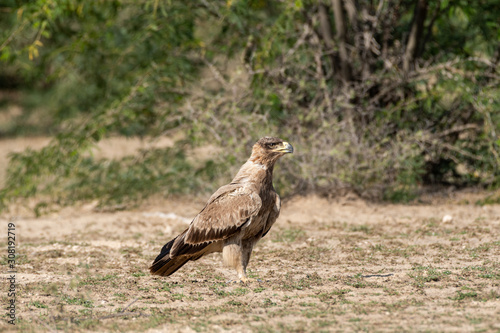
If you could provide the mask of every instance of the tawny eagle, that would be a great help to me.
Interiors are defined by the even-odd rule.
[[[186,230],[163,246],[161,251],[150,268],[152,274],[164,276],[170,276],[190,260],[199,260],[203,255],[215,252],[222,252],[225,265],[235,268],[241,281],[247,282],[246,270],[254,245],[267,234],[279,215],[281,203],[272,183],[273,169],[277,160],[286,153],[293,153],[293,146],[279,138],[265,137],[257,141],[253,147],[251,156],[238,172],[231,183],[220,188],[212,195],[203,209],[193,220]]]

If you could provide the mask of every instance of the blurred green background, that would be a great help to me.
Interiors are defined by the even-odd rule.
[[[278,136],[292,143],[297,153],[281,160],[274,177],[277,189],[284,195],[315,193],[332,196],[346,189],[368,199],[411,202],[427,188],[464,187],[498,188],[500,181],[500,19],[499,0],[429,0],[219,1],[45,0],[27,1],[5,0],[0,1],[0,137],[51,137],[50,143],[39,150],[30,149],[10,155],[5,183],[0,192],[1,207],[16,199],[37,196],[40,208],[53,203],[65,205],[84,200],[99,200],[99,206],[128,205],[152,194],[209,193],[228,181],[248,156],[253,143],[262,135]],[[163,137],[172,138],[172,145],[142,149],[138,153],[113,159],[95,155],[92,148],[109,137],[131,137],[150,142]]]

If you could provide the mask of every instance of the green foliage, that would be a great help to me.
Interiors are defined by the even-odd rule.
[[[212,189],[227,180],[248,156],[252,142],[264,135],[279,136],[291,142],[297,150],[293,157],[281,160],[277,168],[275,185],[283,195],[313,191],[329,195],[339,188],[348,188],[367,198],[406,202],[414,199],[423,185],[500,186],[500,88],[499,57],[500,25],[496,14],[500,9],[498,1],[430,1],[409,71],[404,69],[408,37],[414,22],[414,3],[406,1],[396,7],[382,1],[382,7],[367,1],[357,1],[353,12],[345,11],[345,35],[337,34],[332,3],[318,0],[276,2],[255,0],[192,2],[62,0],[58,1],[8,2],[0,13],[0,87],[19,90],[23,99],[0,99],[0,111],[17,104],[24,112],[9,124],[0,126],[0,135],[24,134],[39,127],[56,135],[49,146],[41,150],[12,154],[6,187],[0,191],[0,202],[41,194],[60,204],[97,198],[106,206],[128,203],[154,193],[178,193]],[[95,159],[89,152],[99,140],[116,134],[125,136],[156,137],[166,134],[178,140],[172,148],[152,150],[118,160]],[[209,145],[224,148],[207,161],[197,162],[186,157],[192,148]],[[349,76],[343,76],[341,42],[347,45]]]
[[[489,204],[500,204],[500,193],[499,192],[489,195],[483,199],[478,200],[476,203],[476,204],[481,206]]]
[[[62,295],[62,300],[71,305],[80,305],[89,308],[94,308],[93,301],[89,300],[86,300],[82,297],[73,297],[65,295],[63,297]]]
[[[97,142],[110,134],[135,135],[156,135],[177,127],[184,116],[179,109],[187,82],[192,79],[199,62],[190,55],[201,47],[194,35],[194,22],[197,16],[197,10],[186,5],[161,3],[154,1],[125,3],[120,1],[92,2],[74,0],[58,3],[30,2],[16,9],[18,20],[10,32],[15,38],[13,43],[3,48],[1,57],[12,70],[7,71],[7,80],[12,76],[20,77],[24,86],[35,91],[46,90],[45,98],[39,98],[37,107],[46,108],[45,116],[53,119],[52,130],[59,133],[49,146],[39,151],[29,151],[11,156],[7,185],[0,194],[2,201],[7,197],[26,197],[38,194],[50,194],[54,200],[63,203],[99,197],[102,204],[109,205],[163,191],[174,192],[188,188],[198,182],[209,169],[199,171],[188,165],[181,147],[162,152],[157,150],[143,153],[138,159],[126,158],[121,161],[102,161],[89,157],[89,150]],[[35,42],[21,38],[35,35]],[[192,180],[195,173],[200,177]]]
[[[305,234],[303,230],[299,229],[286,229],[274,234],[273,242],[283,242],[290,243],[296,241],[296,240],[305,238]]]
[[[449,271],[441,271],[437,268],[417,265],[412,268],[412,273],[409,273],[410,278],[414,279],[413,285],[418,288],[423,288],[426,283],[430,283],[439,281],[445,278],[452,273]]]
[[[463,292],[459,290],[457,292],[457,296],[456,296],[451,299],[455,300],[460,301],[464,300],[468,298],[473,298],[473,299],[477,298],[478,295],[476,291],[471,291]]]
[[[30,306],[33,306],[37,308],[48,308],[48,306],[38,301],[34,301],[29,303]]]
[[[104,163],[77,151],[71,151],[61,156],[61,151],[50,146],[39,151],[30,151],[12,155],[9,171],[11,175],[4,192],[17,197],[28,197],[36,194],[49,195],[60,204],[67,204],[76,201],[99,198],[102,206],[115,206],[121,204],[128,204],[133,200],[140,199],[154,193],[160,193],[166,190],[170,193],[185,193],[201,186],[202,181],[213,181],[213,176],[210,172],[209,161],[196,169],[188,163],[183,152],[172,149],[157,149],[145,151],[138,157],[127,157],[120,160],[109,160]],[[11,183],[22,177],[26,180],[21,184]]]

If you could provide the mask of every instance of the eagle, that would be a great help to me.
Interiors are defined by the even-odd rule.
[[[280,198],[273,186],[272,180],[274,165],[281,156],[294,151],[292,145],[276,137],[263,137],[254,144],[250,158],[244,164],[230,183],[221,187],[211,196],[203,209],[196,216],[185,231],[165,244],[151,266],[150,271],[153,275],[168,276],[174,273],[189,261],[195,261],[207,254],[217,252],[222,252],[223,261],[225,265],[233,268],[237,271],[239,280],[244,283],[250,280],[245,273],[253,248],[258,241],[267,234],[279,215],[281,204]]]

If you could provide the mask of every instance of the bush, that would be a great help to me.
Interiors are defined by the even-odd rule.
[[[103,205],[132,201],[155,192],[168,193],[210,191],[228,179],[249,155],[251,145],[261,136],[272,135],[287,139],[297,148],[294,157],[281,160],[275,182],[283,195],[316,191],[330,196],[345,187],[372,199],[410,201],[425,184],[499,186],[500,140],[499,28],[497,2],[429,1],[373,4],[367,1],[306,1],[284,2],[246,1],[188,3],[147,1],[139,2],[65,0],[63,4],[43,6],[36,2],[15,7],[6,15],[4,37],[15,36],[2,45],[0,58],[11,76],[21,77],[25,96],[38,95],[37,103],[52,119],[51,131],[58,133],[50,146],[38,152],[29,151],[12,156],[7,186],[1,192],[2,202],[39,193],[51,195],[54,201],[69,202],[73,200],[100,198]],[[104,137],[115,135],[154,137],[167,134],[179,139],[170,149],[145,152],[140,156],[116,161],[97,160],[88,155],[89,148]],[[186,150],[207,145],[222,147],[221,153],[199,164],[186,160]]]

